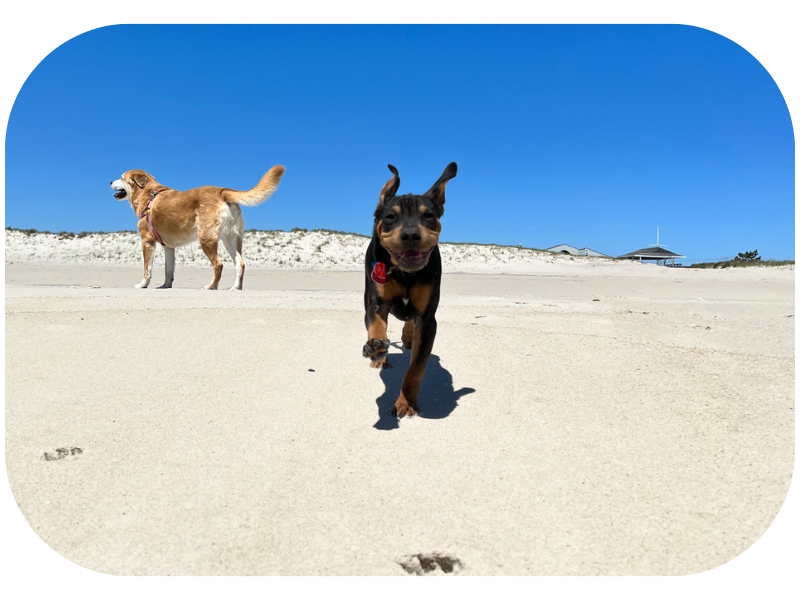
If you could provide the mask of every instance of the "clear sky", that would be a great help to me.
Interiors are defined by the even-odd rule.
[[[387,162],[399,168],[402,193],[424,193],[452,160],[459,164],[459,174],[449,185],[441,241],[517,244],[541,248],[564,243],[617,255],[654,244],[658,225],[662,244],[694,261],[726,257],[757,248],[764,258],[794,259],[794,138],[789,112],[778,87],[760,63],[739,45],[710,31],[684,26],[114,26],[88,32],[55,49],[29,76],[13,106],[6,137],[6,226],[76,232],[134,229],[136,220],[127,202],[115,202],[109,183],[127,169],[141,168],[176,190],[211,184],[247,190],[276,162],[288,167],[280,188],[265,205],[244,210],[248,229],[328,228],[370,234],[377,195],[390,174]]]

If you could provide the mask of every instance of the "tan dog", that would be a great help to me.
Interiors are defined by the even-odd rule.
[[[118,192],[114,196],[118,201],[127,200],[139,218],[138,229],[141,235],[144,264],[144,278],[135,288],[147,288],[151,279],[156,241],[164,246],[166,259],[164,284],[158,288],[171,288],[174,278],[175,248],[199,239],[201,247],[211,262],[214,270],[213,280],[205,289],[217,289],[224,264],[218,255],[218,245],[221,240],[234,261],[237,269],[236,281],[232,289],[241,290],[245,265],[242,256],[244,222],[239,205],[255,206],[267,200],[278,187],[285,169],[282,165],[275,165],[263,176],[256,187],[246,192],[211,186],[205,186],[181,192],[158,183],[153,176],[141,170],[126,171],[118,180],[111,182],[111,188]]]

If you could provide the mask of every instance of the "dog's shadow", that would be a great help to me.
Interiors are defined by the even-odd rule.
[[[458,405],[458,401],[462,396],[475,392],[473,388],[463,388],[454,391],[452,375],[441,364],[438,356],[430,354],[419,396],[419,412],[415,418],[440,419],[449,416]],[[380,376],[385,386],[385,392],[376,399],[379,417],[374,427],[380,430],[391,430],[399,427],[399,420],[392,412],[396,400],[400,393],[401,383],[410,361],[411,350],[403,350],[402,354],[390,354],[389,359],[393,368],[381,370]],[[403,348],[400,344],[391,345]]]

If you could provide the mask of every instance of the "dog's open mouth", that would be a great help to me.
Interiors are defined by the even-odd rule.
[[[431,252],[432,249],[425,252],[416,251],[414,250],[410,250],[402,254],[397,255],[402,258],[407,259],[413,260],[427,257]]]
[[[122,181],[122,180],[111,181],[111,188],[115,193],[114,198],[118,200],[123,200],[127,197],[128,193],[126,187]]]
[[[432,248],[424,252],[413,250],[409,250],[401,254],[399,254],[392,252],[393,257],[400,268],[409,271],[418,270],[424,267],[427,263],[433,248]]]

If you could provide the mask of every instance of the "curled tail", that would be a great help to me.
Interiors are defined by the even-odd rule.
[[[281,165],[275,165],[264,175],[256,186],[248,191],[238,191],[225,188],[222,192],[223,199],[227,202],[232,202],[240,205],[249,206],[255,206],[265,201],[275,192],[279,185],[286,168]]]

